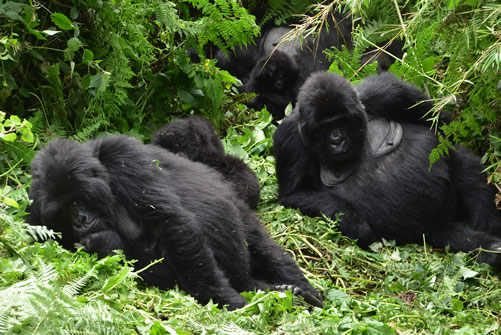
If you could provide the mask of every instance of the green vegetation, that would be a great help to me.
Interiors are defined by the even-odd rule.
[[[339,233],[337,222],[326,218],[308,218],[276,204],[277,185],[270,151],[273,128],[268,112],[248,110],[243,104],[249,97],[234,90],[238,81],[207,58],[193,65],[185,55],[189,46],[200,50],[209,43],[224,49],[248,43],[259,33],[259,24],[284,21],[295,13],[304,13],[312,1],[272,0],[259,23],[248,12],[260,7],[264,1],[243,1],[248,11],[232,0],[200,0],[146,1],[142,0],[5,1],[0,1],[0,203],[0,334],[344,334],[501,334],[501,277],[486,265],[477,265],[472,255],[432,249],[423,241],[422,245],[395,246],[390,240],[373,244],[371,252],[362,250]],[[325,294],[325,309],[312,308],[290,293],[260,292],[243,293],[250,304],[234,313],[218,309],[213,305],[201,306],[183,292],[145,287],[137,277],[142,274],[119,254],[101,260],[82,251],[67,252],[52,240],[58,234],[49,230],[25,225],[23,219],[28,202],[29,164],[37,149],[53,137],[71,137],[82,141],[103,133],[126,133],[147,141],[156,128],[169,120],[196,113],[211,119],[224,136],[225,149],[245,159],[258,175],[263,189],[258,213],[274,239],[293,254],[311,282]],[[353,52],[330,50],[336,60],[331,68],[355,82],[376,71],[374,64],[361,69],[359,55],[368,48],[394,38],[405,40],[405,57],[390,68],[392,72],[424,89],[436,101],[437,109],[429,118],[436,118],[442,109],[453,111],[454,121],[443,129],[441,145],[429,155],[431,164],[445,154],[457,140],[481,155],[491,182],[501,186],[501,92],[497,88],[501,75],[501,5],[495,0],[390,0],[349,0],[328,2],[310,9],[311,16],[338,5],[352,12],[356,22]]]

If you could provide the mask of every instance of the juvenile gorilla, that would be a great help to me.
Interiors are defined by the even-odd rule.
[[[45,225],[62,233],[62,245],[71,249],[75,243],[84,245],[87,252],[96,252],[102,256],[110,253],[112,249],[121,248],[129,259],[138,259],[141,266],[163,257],[165,261],[154,266],[144,276],[145,281],[165,289],[172,288],[176,283],[203,304],[211,300],[230,309],[242,307],[246,302],[238,292],[257,289],[291,289],[316,306],[322,306],[321,297],[303,276],[293,259],[272,240],[248,206],[238,199],[218,172],[202,164],[191,161],[153,145],[145,145],[135,139],[124,136],[112,136],[82,144],[68,140],[55,140],[37,154],[32,163],[32,181],[30,197],[33,201],[28,222],[35,225]]]
[[[421,118],[433,106],[428,101],[411,108],[425,97],[417,88],[398,80],[389,73],[371,77],[355,88],[340,76],[329,73],[318,73],[311,76],[300,90],[296,110],[280,124],[274,135],[274,149],[279,187],[279,202],[283,205],[300,209],[305,214],[312,216],[323,214],[332,217],[342,212],[340,227],[343,234],[358,240],[359,246],[366,247],[380,238],[393,239],[400,244],[421,242],[425,233],[426,241],[439,248],[449,245],[453,251],[469,251],[479,248],[501,251],[501,214],[494,206],[495,189],[487,184],[478,159],[470,150],[458,145],[429,169],[428,154],[439,143],[436,136]],[[482,252],[477,259],[501,269],[501,254]]]
[[[172,152],[179,154],[193,161],[205,164],[221,173],[226,181],[230,183],[232,188],[239,198],[249,205],[250,208],[255,209],[259,201],[260,187],[257,177],[253,171],[240,159],[225,153],[221,140],[217,135],[213,126],[209,121],[200,117],[193,116],[187,118],[175,120],[163,126],[154,136],[152,140],[153,143],[167,149]]]

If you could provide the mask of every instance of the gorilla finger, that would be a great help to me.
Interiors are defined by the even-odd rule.
[[[317,297],[312,294],[308,292],[303,292],[299,294],[305,301],[311,305],[321,308],[323,308],[323,301]]]
[[[85,251],[85,245],[81,243],[77,242],[74,243],[74,247],[75,249],[79,249],[83,248]]]

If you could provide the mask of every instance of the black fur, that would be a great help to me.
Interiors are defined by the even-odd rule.
[[[380,238],[393,239],[399,244],[412,243],[421,243],[424,233],[427,242],[438,248],[448,245],[455,251],[468,251],[481,247],[494,251],[501,247],[501,215],[494,205],[495,189],[487,184],[478,158],[470,150],[458,145],[429,169],[428,155],[438,143],[437,137],[422,120],[420,114],[432,106],[428,103],[421,104],[416,110],[408,108],[419,102],[423,97],[416,88],[397,80],[388,73],[369,79],[355,88],[341,77],[330,73],[318,73],[311,76],[300,90],[296,110],[280,124],[274,135],[274,151],[276,159],[276,170],[279,183],[279,201],[282,205],[301,209],[303,213],[312,216],[323,214],[333,217],[342,211],[340,227],[342,233],[357,240],[363,248]],[[403,140],[393,152],[375,158],[368,149],[367,130],[368,118],[383,117],[398,119],[403,129]],[[325,186],[320,177],[321,165],[348,175],[347,179],[334,186]],[[478,260],[501,268],[501,254],[481,253]]]
[[[340,48],[344,45],[351,50],[351,22],[346,15],[336,14],[328,17],[328,29],[324,26],[318,38],[307,37],[301,42],[297,39],[279,44],[282,37],[290,31],[292,27],[278,27],[271,29],[263,37],[261,41],[261,57],[256,63],[244,87],[244,91],[257,93],[258,97],[250,101],[249,106],[258,109],[266,107],[273,116],[275,121],[283,118],[285,108],[290,101],[294,105],[300,87],[311,73],[328,69],[331,64],[323,53],[324,49],[332,47]]]
[[[259,201],[260,187],[257,177],[253,171],[240,159],[225,153],[221,140],[217,135],[213,126],[209,121],[200,117],[193,116],[187,118],[175,120],[163,126],[154,136],[152,140],[153,143],[167,149],[172,152],[179,154],[193,161],[202,163],[220,172],[231,185],[238,197],[248,204],[250,208],[255,209]]]
[[[382,73],[388,70],[397,58],[402,59],[404,55],[403,50],[404,45],[404,41],[400,40],[394,40],[392,41],[387,41],[378,44],[378,48],[370,48],[363,54],[361,58],[361,62],[362,66],[378,61],[377,67],[378,73]],[[382,51],[381,49],[385,50],[386,52]]]
[[[163,262],[152,267],[144,276],[145,281],[165,289],[170,288],[176,283],[203,304],[211,300],[232,309],[242,307],[246,302],[239,292],[248,290],[287,287],[291,285],[310,302],[321,306],[321,300],[318,294],[304,277],[292,258],[272,240],[248,206],[238,199],[218,172],[202,164],[183,158],[155,145],[145,145],[135,139],[124,136],[112,136],[82,144],[68,140],[55,140],[37,154],[32,163],[32,181],[30,197],[33,201],[27,222],[37,225],[45,225],[62,233],[62,244],[69,249],[76,243],[84,245],[88,251],[106,255],[114,248],[124,249],[127,258],[138,259],[141,267],[155,259],[164,258]]]

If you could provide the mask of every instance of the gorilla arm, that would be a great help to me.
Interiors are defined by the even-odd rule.
[[[370,76],[357,85],[355,87],[366,110],[367,114],[375,116],[381,116],[391,120],[412,122],[424,124],[430,124],[429,118],[433,116],[430,112],[433,107],[433,103],[420,89],[413,85],[400,80],[391,73],[386,72],[381,74]],[[446,123],[448,122],[448,115],[441,115],[440,120]]]
[[[370,224],[360,215],[357,212],[349,202],[328,190],[313,190],[307,191],[296,192],[286,196],[279,197],[279,203],[287,207],[300,208],[302,213],[312,217],[319,216],[323,214],[331,218],[335,218],[337,214],[342,214],[340,218],[340,231],[346,236],[358,240],[358,245],[365,248],[376,240],[375,236],[378,235],[374,233]]]
[[[354,209],[348,201],[338,196],[330,189],[322,185],[319,179],[319,167],[310,156],[302,141],[298,128],[298,113],[296,112],[284,119],[274,134],[274,154],[277,159],[276,168],[279,184],[279,203],[287,207],[300,208],[305,215],[316,216],[324,215],[334,218],[337,213],[344,213],[341,220],[340,228],[344,235],[358,239],[359,245],[366,246],[375,241],[371,227]]]
[[[315,172],[316,168],[308,153],[299,133],[298,126],[298,113],[296,112],[284,119],[273,135],[273,141],[274,145],[273,149],[276,160],[276,171],[279,184],[279,198],[283,195],[294,193],[302,189],[313,188]]]

